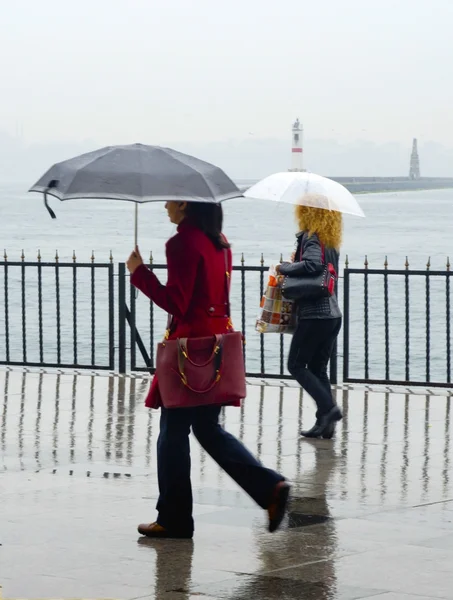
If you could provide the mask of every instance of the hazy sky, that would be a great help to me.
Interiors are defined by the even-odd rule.
[[[409,145],[413,136],[451,146],[453,135],[453,0],[182,0],[0,0],[0,131],[14,135],[20,133],[28,143],[95,140],[101,144],[138,142],[164,144],[182,141],[197,143],[254,137],[263,138],[285,138],[295,117],[301,117],[308,137],[349,142],[363,138],[378,143],[394,141]]]

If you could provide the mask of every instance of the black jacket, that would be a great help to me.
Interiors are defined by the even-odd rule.
[[[324,261],[323,256],[322,246],[316,234],[309,236],[307,232],[301,232],[297,234],[297,244],[293,263],[283,263],[280,268],[280,274],[287,276],[301,276],[305,275],[309,276],[322,271],[323,267],[326,263],[331,263],[338,275],[339,271],[339,254],[336,249],[328,247],[324,247]],[[299,319],[326,319],[341,318],[342,314],[339,307],[336,294],[337,289],[331,298],[322,298],[318,300],[307,300],[299,301],[297,305]]]

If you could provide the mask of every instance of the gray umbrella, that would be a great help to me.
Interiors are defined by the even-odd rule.
[[[136,205],[135,238],[137,238],[137,209],[138,203],[173,200],[179,201],[216,203],[228,199],[241,197],[242,193],[230,178],[218,167],[189,155],[184,154],[170,148],[134,144],[128,145],[106,147],[56,164],[47,171],[29,191],[44,193],[44,202],[51,216],[55,219],[55,215],[47,202],[47,195],[51,195],[61,200],[78,199],[106,199],[134,201]]]

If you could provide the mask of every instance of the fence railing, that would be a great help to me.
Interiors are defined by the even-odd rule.
[[[0,265],[3,275],[3,288],[0,292],[0,364],[37,367],[73,368],[103,370],[113,370],[115,366],[114,353],[115,344],[114,333],[115,312],[114,307],[114,265],[112,261],[108,263],[94,263],[94,256],[89,263],[77,263],[75,255],[72,262],[60,262],[57,255],[54,262],[43,262],[39,253],[37,261],[26,262],[22,254],[22,261],[8,261],[6,254]]]
[[[93,255],[88,263],[79,263],[74,255],[71,262],[42,262],[40,255],[36,261],[26,262],[23,254],[20,261],[11,262],[5,257],[0,263],[0,365],[89,369],[155,372],[155,344],[161,340],[166,327],[167,316],[132,287],[124,263],[96,263]],[[337,383],[337,360],[343,358],[343,382],[361,383],[451,386],[451,270],[448,261],[445,271],[431,270],[429,263],[425,270],[397,269],[369,269],[367,262],[362,269],[351,269],[347,263],[339,290],[344,304],[343,332],[330,364],[331,383]],[[259,334],[255,331],[255,322],[268,268],[262,259],[259,265],[247,266],[243,260],[234,269],[231,295],[232,315],[235,328],[243,331],[246,338],[245,358],[248,377],[290,379],[286,364],[291,337]],[[165,280],[166,265],[149,262],[149,266]]]
[[[359,269],[346,267],[344,271],[343,293],[344,298],[343,353],[343,382],[450,387],[452,383],[451,354],[451,319],[452,311],[450,262],[447,258],[446,270],[431,270],[430,260],[424,270],[411,270],[407,261],[404,269],[389,269],[386,259],[383,269],[370,269],[366,260],[364,268]]]

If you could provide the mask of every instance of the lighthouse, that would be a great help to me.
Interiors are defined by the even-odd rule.
[[[304,171],[303,166],[303,128],[298,118],[292,126],[292,154],[291,169],[288,171],[295,172],[300,172]]]
[[[418,150],[417,140],[415,137],[413,140],[412,151],[410,159],[410,171],[409,175],[410,179],[420,179],[420,164]]]

